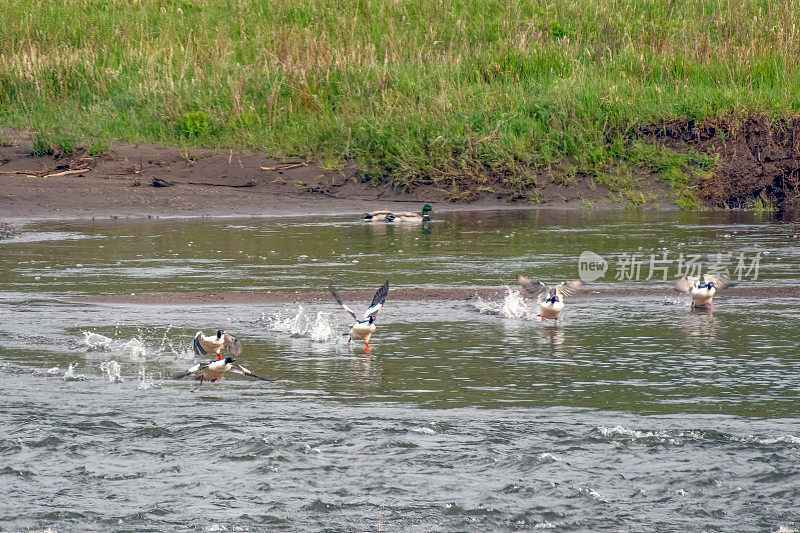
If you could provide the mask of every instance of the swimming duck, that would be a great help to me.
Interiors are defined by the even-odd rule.
[[[674,288],[679,291],[690,295],[692,299],[692,308],[703,309],[707,309],[711,307],[713,298],[717,290],[726,288],[734,284],[731,280],[717,275],[709,274],[705,274],[701,277],[695,276],[685,276],[673,282]]]
[[[221,350],[224,349],[233,356],[238,357],[242,352],[242,346],[241,342],[228,332],[223,330],[218,330],[216,335],[208,336],[204,335],[202,331],[197,332],[193,342],[193,350],[196,356],[202,356],[212,354],[216,355],[218,359],[222,359]]]
[[[351,308],[344,304],[332,285],[328,287],[334,298],[341,307],[351,315],[356,322],[350,327],[348,343],[353,339],[360,340],[364,340],[366,352],[373,351],[368,342],[376,328],[374,323],[376,315],[384,303],[388,294],[389,287],[389,283],[387,280],[376,292],[369,307],[365,312],[361,320],[358,319],[356,314]]]
[[[250,377],[265,381],[275,381],[275,378],[270,379],[261,377],[254,374],[247,369],[235,363],[234,357],[226,357],[228,358],[211,361],[207,363],[199,363],[186,371],[173,374],[171,378],[177,380],[193,374],[200,382],[201,385],[204,380],[216,381],[226,373],[232,370],[237,373]]]
[[[421,213],[408,212],[376,211],[368,213],[364,216],[363,220],[372,222],[374,221],[397,222],[421,222],[430,221],[429,213],[433,212],[432,208],[428,203],[422,208]]]
[[[518,283],[526,292],[537,297],[539,303],[541,319],[557,319],[564,306],[563,298],[577,292],[584,283],[579,280],[571,280],[562,282],[552,288],[540,281],[535,281],[523,276],[518,275]]]

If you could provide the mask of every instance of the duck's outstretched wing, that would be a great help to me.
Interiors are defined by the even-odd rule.
[[[202,356],[207,355],[207,353],[201,344],[201,338],[205,335],[203,335],[202,331],[198,331],[195,336],[193,342],[193,351],[196,356]]]
[[[698,283],[698,278],[694,276],[683,276],[683,277],[673,281],[672,283],[674,289],[680,292],[691,294],[691,289]]]
[[[363,319],[366,320],[371,316],[375,316],[378,312],[384,303],[387,297],[389,288],[389,281],[387,280],[376,292],[373,298],[369,308],[364,312]]]
[[[542,299],[544,295],[549,295],[550,289],[547,285],[540,281],[531,279],[518,274],[517,282],[527,293],[540,299]]]
[[[559,298],[567,297],[579,291],[583,284],[582,280],[570,280],[559,283],[555,288],[556,294]]]
[[[712,281],[717,289],[724,289],[731,286],[735,284],[732,280],[718,275],[710,274],[704,274],[703,279],[706,284]]]
[[[225,331],[224,338],[223,349],[227,350],[233,357],[237,357],[241,355],[243,348],[242,343],[235,337],[231,334]]]
[[[252,372],[238,364],[232,364],[231,370],[237,373],[241,374],[245,376],[250,377],[264,381],[276,381],[276,378],[264,378],[254,374]]]
[[[185,377],[193,374],[200,371],[209,366],[209,363],[202,363],[196,365],[185,371],[172,374],[171,379],[176,380],[181,379]]]
[[[329,284],[329,289],[332,295],[339,305],[352,316],[354,320],[358,320],[357,319],[356,313],[349,307],[345,304],[343,302],[336,292],[333,286]]]

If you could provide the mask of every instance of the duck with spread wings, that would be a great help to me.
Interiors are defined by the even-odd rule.
[[[549,319],[557,319],[564,307],[564,298],[577,292],[584,283],[579,280],[571,280],[562,282],[552,288],[541,281],[534,280],[518,274],[518,282],[525,292],[534,296],[539,300],[539,311],[542,320]]]
[[[193,342],[193,351],[196,356],[216,355],[218,360],[223,358],[221,352],[223,349],[233,356],[238,357],[242,352],[242,345],[240,341],[226,330],[218,330],[215,335],[206,336],[202,331],[198,331],[195,336]]]
[[[692,299],[692,308],[697,309],[708,309],[712,307],[712,300],[717,291],[732,286],[734,283],[729,279],[713,274],[705,274],[701,277],[697,276],[685,276],[673,282],[673,286],[676,290],[690,295]]]
[[[231,357],[198,364],[185,371],[173,374],[171,377],[176,380],[192,375],[202,384],[205,380],[215,382],[226,373],[230,371],[249,377],[264,381],[275,381],[275,378],[264,378],[257,375],[239,364],[235,363],[235,359]]]
[[[360,321],[355,312],[343,302],[336,292],[333,286],[329,286],[329,290],[339,305],[352,316],[355,322],[351,327],[349,333],[350,337],[348,341],[355,339],[364,341],[366,352],[373,351],[368,342],[376,328],[375,323],[375,317],[383,305],[388,294],[389,284],[387,280],[376,292],[369,307],[364,313]]]

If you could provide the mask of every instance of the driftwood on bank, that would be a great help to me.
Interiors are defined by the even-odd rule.
[[[30,171],[26,170],[14,171],[0,171],[0,174],[15,174],[24,175],[28,177],[41,177],[43,178],[58,177],[75,174],[83,173],[89,170],[89,168],[84,168],[80,169],[69,170],[55,173],[45,173],[49,170],[37,171]]]
[[[298,163],[290,163],[278,165],[271,167],[265,167],[261,166],[260,169],[267,171],[280,171],[287,170],[300,167],[308,166],[308,164],[304,162]]]
[[[68,175],[83,173],[89,170],[91,170],[87,168],[77,169],[64,171],[56,173],[48,174],[41,176],[45,178],[65,176]]]

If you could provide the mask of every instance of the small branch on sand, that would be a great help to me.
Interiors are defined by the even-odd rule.
[[[27,177],[42,177],[44,178],[57,177],[75,174],[83,173],[89,170],[89,168],[84,168],[80,169],[76,169],[56,173],[46,174],[47,170],[39,171],[31,171],[27,170],[15,171],[0,171],[0,174],[17,174],[24,175]]]
[[[259,167],[263,170],[268,171],[281,171],[301,167],[308,166],[308,164],[304,162],[299,163],[293,163],[277,165],[272,167]]]
[[[53,177],[57,177],[75,174],[83,173],[91,169],[87,168],[82,168],[84,169],[79,169],[71,170],[45,175],[40,177],[48,178]]]
[[[0,174],[22,174],[28,176],[32,175],[36,175],[40,172],[36,171],[20,170],[22,171],[0,171]]]

